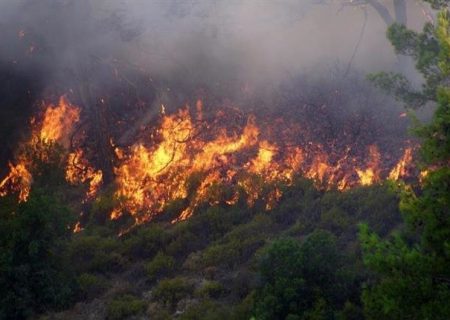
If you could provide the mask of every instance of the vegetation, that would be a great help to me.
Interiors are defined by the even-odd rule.
[[[432,61],[440,69],[431,73],[428,68],[420,67],[428,64],[429,51],[423,49],[422,43],[415,43],[411,49],[418,63],[418,69],[423,73],[429,84],[434,84],[437,108],[431,123],[418,127],[416,131],[423,141],[421,150],[423,165],[430,170],[424,180],[421,190],[416,191],[404,188],[400,207],[407,226],[385,240],[370,232],[366,225],[362,225],[360,236],[364,252],[364,262],[374,273],[362,295],[367,318],[372,319],[386,318],[393,319],[405,318],[414,319],[448,319],[450,315],[450,308],[447,302],[450,296],[450,170],[448,166],[450,157],[450,91],[447,82],[450,71],[450,39],[448,13],[445,11],[440,13],[437,27],[432,29],[433,38],[436,43]]]
[[[125,319],[131,316],[136,315],[143,313],[146,307],[146,303],[143,301],[131,295],[127,294],[128,295],[123,295],[115,298],[108,304],[107,309],[107,320],[118,320]]]
[[[199,204],[191,218],[174,224],[170,223],[182,204],[182,200],[173,201],[157,219],[127,230],[119,237],[118,232],[127,221],[109,222],[107,216],[114,200],[108,189],[91,205],[85,206],[86,218],[83,232],[72,233],[80,208],[70,203],[74,190],[65,183],[60,145],[41,145],[50,164],[35,161],[35,184],[28,201],[19,203],[11,196],[0,197],[0,319],[28,319],[46,315],[56,319],[73,317],[73,310],[84,315],[95,309],[96,316],[112,320],[132,318],[171,319],[302,319],[450,319],[450,143],[450,90],[448,84],[450,69],[449,14],[443,11],[436,26],[427,23],[423,33],[413,32],[400,25],[392,26],[387,33],[398,53],[413,57],[425,80],[423,90],[413,90],[401,75],[379,74],[370,77],[380,86],[390,90],[411,107],[421,107],[429,102],[437,104],[431,123],[416,126],[415,132],[421,140],[421,168],[427,172],[421,183],[410,185],[388,181],[347,191],[317,189],[310,180],[297,176],[291,185],[279,185],[284,192],[276,205],[267,210],[258,202],[250,208],[243,200],[231,205],[221,201]],[[224,186],[216,185],[215,194],[230,199]],[[446,1],[427,1],[441,8]],[[191,177],[193,186],[199,182],[200,177]]]
[[[75,292],[75,282],[71,270],[71,266],[64,257],[71,231],[67,228],[71,221],[70,211],[55,199],[35,189],[27,202],[17,204],[9,198],[1,198],[0,203],[1,208],[0,227],[0,286],[0,319],[21,319],[30,317],[35,313],[39,313],[54,309],[61,309],[69,306]]]

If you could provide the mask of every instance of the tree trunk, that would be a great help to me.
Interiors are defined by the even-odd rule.
[[[406,26],[407,22],[407,9],[406,0],[393,0],[394,7],[395,13],[395,22]]]
[[[395,22],[388,10],[385,6],[376,0],[367,0],[367,3],[371,5],[377,12],[386,24],[388,26],[392,25]]]

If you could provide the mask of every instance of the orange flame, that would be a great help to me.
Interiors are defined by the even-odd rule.
[[[95,170],[88,162],[84,157],[83,150],[77,149],[76,151],[69,154],[66,169],[66,179],[69,183],[74,184],[78,184],[88,182],[89,184],[89,188],[86,194],[88,199],[93,198],[96,194],[102,183],[103,175],[101,170]]]
[[[41,143],[48,144],[55,143],[61,145],[67,150],[70,146],[70,140],[76,124],[80,118],[80,109],[69,102],[65,96],[61,96],[57,105],[49,104],[46,108],[41,121],[37,121],[33,118],[31,122],[32,126],[32,133],[30,138],[26,145],[39,153],[37,146]],[[19,156],[18,164],[14,165],[10,164],[10,171],[0,184],[0,196],[4,196],[9,193],[14,193],[19,192],[19,201],[26,201],[30,192],[33,179],[31,172],[31,160],[25,153]],[[66,180],[72,184],[89,182],[89,189],[87,193],[87,198],[91,198],[94,196],[102,182],[102,172],[92,168],[83,156],[83,151],[79,149],[68,155],[68,161],[66,169]],[[39,155],[42,159],[47,160],[44,155]]]
[[[8,175],[0,182],[0,197],[6,196],[9,192],[8,191],[15,193],[18,192],[19,194],[19,201],[23,202],[27,200],[29,195],[32,182],[32,176],[26,167],[25,163],[18,163],[17,165],[13,165],[9,162],[10,171]]]
[[[80,109],[70,104],[70,103],[63,95],[59,100],[59,102],[57,106],[50,105],[46,108],[41,127],[38,133],[34,133],[39,139],[45,143],[55,142],[67,148],[70,142],[70,135],[72,132],[75,123],[79,121]]]
[[[389,175],[389,179],[393,180],[397,180],[407,175],[407,168],[411,163],[413,159],[412,154],[412,148],[406,148],[402,157],[394,168],[390,171]]]
[[[136,144],[129,149],[115,149],[120,163],[115,169],[117,190],[115,194],[120,204],[111,212],[111,219],[118,219],[125,211],[132,215],[138,224],[151,219],[162,212],[167,204],[176,199],[185,199],[186,207],[173,222],[188,219],[202,202],[206,202],[212,205],[222,203],[232,205],[243,196],[250,207],[258,201],[263,201],[267,210],[271,209],[282,196],[282,192],[277,186],[268,191],[267,187],[278,181],[291,184],[296,174],[301,174],[316,181],[321,186],[327,188],[333,187],[343,190],[359,185],[369,185],[381,181],[381,155],[376,145],[369,146],[367,159],[361,167],[355,167],[356,159],[348,156],[349,146],[341,157],[332,161],[320,145],[312,147],[306,146],[283,146],[268,139],[261,139],[261,131],[254,116],[250,115],[245,126],[230,134],[229,128],[221,127],[215,130],[216,134],[204,135],[202,131],[217,123],[217,119],[208,124],[199,125],[203,120],[203,102],[197,101],[196,105],[197,115],[192,117],[187,108],[171,115],[161,114],[162,119],[156,135],[150,137],[149,148],[143,143]],[[220,191],[220,186],[233,186],[231,193]]]
[[[381,157],[378,148],[374,144],[369,147],[369,160],[367,164],[367,168],[365,170],[357,169],[356,170],[360,180],[360,185],[370,185],[379,181],[380,179],[380,170],[379,165],[380,167],[380,161]]]

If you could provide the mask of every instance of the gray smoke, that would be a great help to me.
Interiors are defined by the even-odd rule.
[[[386,25],[371,7],[341,6],[344,1],[294,0],[104,0],[3,0],[0,4],[0,21],[3,32],[0,58],[3,63],[24,63],[24,67],[34,67],[44,70],[48,79],[70,77],[65,71],[72,69],[87,68],[92,61],[112,65],[117,62],[129,64],[154,76],[164,77],[170,80],[195,84],[220,85],[221,81],[274,85],[279,82],[300,73],[311,74],[323,72],[336,64],[366,72],[385,70],[396,70],[398,60],[385,37]],[[408,24],[413,27],[422,26],[424,19],[420,6],[414,1],[408,1]],[[387,8],[392,1],[386,0]]]

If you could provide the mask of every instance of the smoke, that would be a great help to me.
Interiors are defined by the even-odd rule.
[[[339,1],[293,0],[262,1],[256,0],[172,0],[168,1],[124,0],[93,1],[89,0],[44,0],[40,1],[20,0],[4,0],[0,5],[0,19],[4,31],[0,56],[1,62],[20,64],[25,68],[33,67],[44,71],[48,81],[75,76],[66,74],[69,69],[87,68],[94,63],[110,64],[115,61],[133,65],[153,76],[164,77],[173,81],[198,85],[219,85],[224,81],[234,81],[273,84],[299,73],[322,72],[337,63],[367,72],[389,69],[394,69],[398,61],[385,37],[386,25],[373,9],[366,7],[367,16],[362,7],[342,7]],[[419,9],[413,1],[409,2],[409,25],[420,25],[423,20]],[[357,45],[357,53],[351,59]],[[363,25],[367,26],[361,36]]]
[[[206,107],[201,119],[213,119],[218,107],[224,113],[240,115],[227,120],[227,124],[244,120],[243,113],[255,113],[259,121],[270,123],[281,117],[295,123],[305,131],[296,137],[305,145],[315,144],[331,154],[345,154],[350,157],[363,155],[368,145],[377,145],[389,155],[398,153],[405,146],[404,135],[407,122],[392,99],[383,95],[364,80],[365,73],[383,70],[404,70],[385,36],[386,24],[370,6],[341,6],[344,1],[320,0],[40,0],[3,0],[0,4],[0,77],[5,85],[0,90],[0,128],[6,128],[0,135],[8,143],[0,155],[0,168],[7,168],[5,163],[14,157],[15,145],[26,136],[27,121],[33,113],[39,120],[39,100],[54,101],[61,95],[67,95],[70,101],[82,109],[70,141],[72,149],[81,148],[88,162],[101,171],[105,186],[114,181],[118,158],[114,148],[124,149],[141,141],[148,141],[161,117],[161,108],[169,113],[185,104]],[[423,19],[414,2],[408,1],[408,24],[414,26],[422,24]],[[204,103],[195,104],[199,97]],[[245,108],[242,114],[236,107]]]

